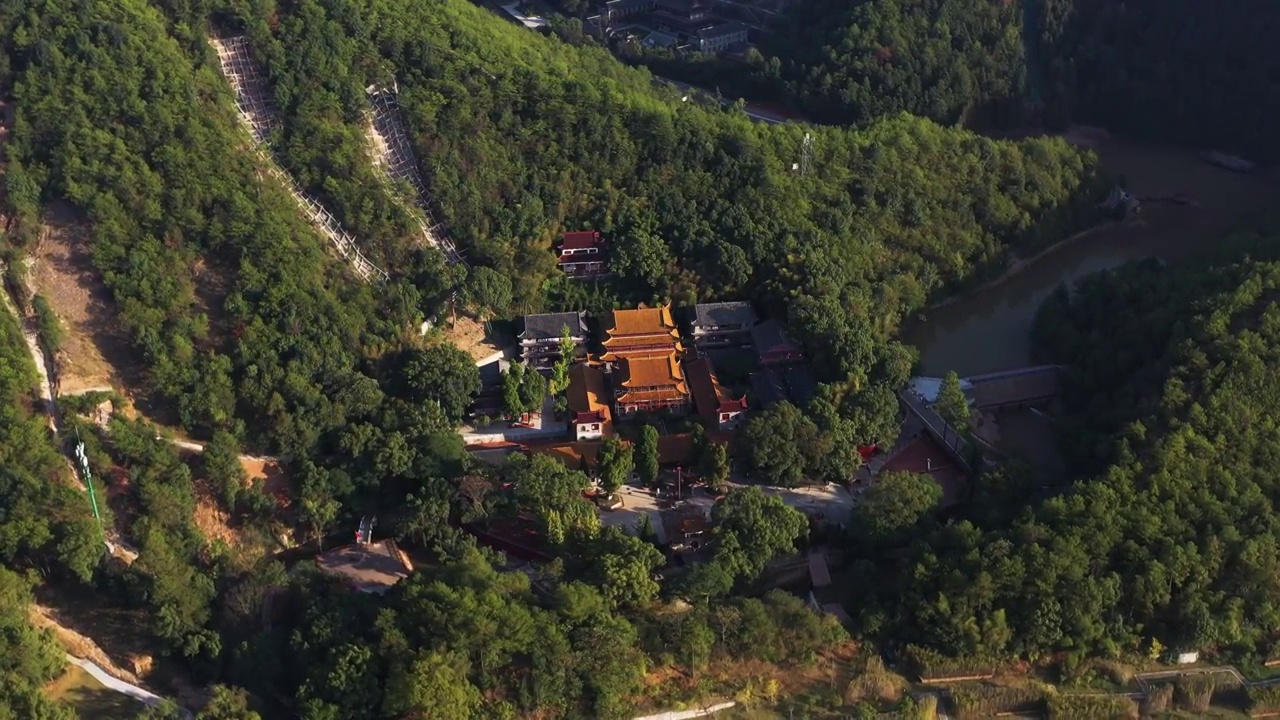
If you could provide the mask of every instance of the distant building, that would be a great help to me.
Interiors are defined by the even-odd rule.
[[[608,273],[608,265],[606,251],[606,244],[598,231],[564,232],[559,249],[558,264],[562,271],[570,277],[581,278],[598,277]]]
[[[654,24],[661,28],[691,35],[695,33],[699,27],[712,22],[711,7],[712,3],[708,0],[656,0],[655,5],[651,18]]]
[[[705,303],[696,305],[692,327],[693,341],[696,348],[701,351],[720,348],[745,346],[751,343],[751,330],[758,320],[750,302],[737,302]]]
[[[736,426],[747,409],[746,397],[733,398],[728,395],[719,384],[710,361],[706,357],[685,362],[685,374],[698,416],[711,425],[713,429],[727,430]]]
[[[618,22],[649,13],[654,11],[656,4],[656,0],[609,0],[604,4],[602,15],[607,24]]]
[[[611,412],[607,404],[602,373],[598,368],[582,363],[570,367],[570,381],[566,395],[569,410],[571,414],[570,423],[575,441],[595,440],[612,435],[612,421]]]
[[[783,324],[777,320],[766,320],[752,328],[751,334],[760,366],[786,365],[803,362],[805,358],[803,347],[788,334]]]
[[[740,22],[728,22],[697,30],[696,34],[699,50],[703,52],[719,52],[734,46],[747,43],[748,37],[748,28]]]
[[[616,410],[620,416],[640,411],[667,410],[678,412],[687,411],[689,396],[680,364],[684,351],[669,305],[655,308],[640,308],[628,310],[614,310],[607,319],[605,353],[599,358],[613,378]]]
[[[560,343],[566,329],[575,345],[575,358],[582,349],[586,339],[586,329],[583,313],[566,312],[530,315],[524,317],[524,328],[519,337],[522,358],[528,365],[540,369],[549,369],[560,356]]]

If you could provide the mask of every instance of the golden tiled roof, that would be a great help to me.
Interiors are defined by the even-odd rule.
[[[683,344],[677,339],[671,342],[660,342],[655,338],[652,344],[637,344],[634,338],[623,338],[624,341],[629,341],[630,345],[624,342],[608,350],[604,354],[599,356],[599,361],[606,362],[614,362],[624,359],[638,359],[667,357],[674,352],[678,356],[682,356],[684,352]]]
[[[606,329],[610,337],[605,341],[606,345],[625,336],[666,335],[678,338],[678,332],[672,317],[670,305],[653,308],[644,308],[613,310],[610,316],[610,324]]]
[[[569,372],[569,385],[566,392],[566,398],[569,409],[576,413],[580,413],[596,411],[607,407],[603,401],[604,387],[602,374],[598,368],[592,367],[584,363],[572,365]]]
[[[628,388],[639,388],[661,386],[679,386],[684,393],[684,374],[673,352],[664,356],[644,358],[625,358],[623,370],[624,380],[621,385]]]

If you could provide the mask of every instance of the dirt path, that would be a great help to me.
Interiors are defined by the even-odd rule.
[[[108,386],[127,390],[139,386],[142,373],[130,340],[119,329],[114,298],[103,283],[90,257],[89,225],[74,208],[64,202],[54,202],[44,209],[40,238],[30,253],[30,283],[33,292],[44,299],[57,317],[63,332],[56,359],[57,391],[63,395],[73,395]]]
[[[30,355],[40,377],[40,393],[49,427],[55,435],[61,435],[61,419],[50,379],[49,363],[35,332],[23,318],[6,292],[0,292],[0,297],[8,312],[12,313],[22,327]],[[113,528],[104,528],[104,543],[110,554],[130,564],[138,558],[137,551],[121,540]],[[66,456],[69,469],[78,481],[77,485],[81,491],[87,493],[88,486],[71,456]],[[4,273],[4,267],[0,263],[0,273]]]
[[[5,307],[19,323],[31,357],[39,375],[39,394],[46,412],[50,429],[56,432],[58,428],[56,408],[53,395],[49,372],[49,366],[35,330],[30,325],[15,306],[7,293],[0,292]],[[6,271],[4,265],[0,264],[0,275]]]
[[[48,628],[52,630],[57,640],[70,654],[93,662],[114,677],[134,685],[142,683],[138,675],[117,665],[109,655],[91,638],[63,624],[59,619],[58,610],[38,604],[31,604],[29,614],[32,624],[39,628]]]

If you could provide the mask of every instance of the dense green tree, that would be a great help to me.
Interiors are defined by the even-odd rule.
[[[570,382],[569,372],[572,365],[577,359],[577,345],[571,335],[569,328],[565,326],[562,331],[558,346],[558,355],[552,369],[552,373],[548,386],[548,391],[554,395],[562,395],[567,389]]]
[[[471,269],[462,287],[460,298],[466,308],[483,318],[502,314],[512,303],[512,284],[509,278],[491,268],[480,266]]]
[[[323,545],[324,537],[336,519],[342,504],[332,494],[325,471],[307,462],[304,466],[304,473],[299,484],[301,491],[299,498],[299,520],[308,530],[309,539]]]
[[[826,121],[861,124],[902,111],[948,123],[969,119],[969,115],[990,109],[1003,110],[1022,94],[1026,71],[1021,27],[1023,6],[1018,3],[998,3],[978,6],[958,0],[930,0],[915,3],[898,0],[858,0],[847,4],[824,0],[803,0],[788,14],[776,39],[765,46],[788,60],[775,75],[764,65],[756,71],[760,83],[790,90],[803,108]]]
[[[635,451],[635,463],[639,476],[640,481],[644,484],[651,487],[657,482],[659,474],[659,437],[657,429],[651,425],[646,424],[641,429],[641,436]]]
[[[593,578],[606,602],[612,607],[634,608],[652,602],[659,590],[659,586],[653,575],[660,566],[665,563],[665,559],[655,546],[616,527],[608,526],[603,528],[598,542],[593,544],[590,554],[588,577]]]
[[[808,526],[805,516],[797,510],[788,506],[778,497],[766,495],[757,487],[733,489],[711,509],[716,543],[714,560],[725,563],[737,579],[754,580],[768,563],[778,556],[796,550],[796,544],[806,533]]]
[[[519,394],[521,405],[524,411],[530,413],[538,413],[542,411],[548,390],[547,379],[537,370],[530,368],[526,368],[520,379]]]
[[[728,446],[724,443],[715,442],[709,444],[703,456],[702,474],[707,486],[712,492],[719,493],[726,491],[730,475],[730,465],[728,455]]]
[[[943,419],[953,427],[962,432],[968,431],[971,412],[968,399],[962,387],[958,374],[953,370],[947,373],[942,380],[937,398],[934,404],[934,408]]]
[[[196,720],[261,720],[261,716],[250,708],[249,696],[243,689],[230,687],[223,685],[218,685],[213,688],[212,694],[207,704],[196,715]]]
[[[205,477],[219,493],[226,507],[232,510],[236,508],[236,499],[246,488],[248,477],[239,459],[240,449],[235,437],[225,430],[219,430],[214,433],[201,456],[201,468]]]
[[[524,365],[514,362],[503,374],[502,381],[502,392],[504,412],[511,418],[519,418],[525,411],[525,406],[521,394],[525,369]]]
[[[796,407],[789,402],[783,401],[773,405],[764,411],[753,415],[744,426],[739,440],[747,463],[760,478],[769,484],[790,487],[798,486],[805,480],[811,467],[827,448],[817,426]]]
[[[872,546],[886,545],[904,538],[937,508],[942,499],[942,489],[932,477],[926,474],[887,472],[879,475],[871,486],[864,491],[854,509],[850,527],[853,534]]]
[[[411,661],[409,665],[394,667],[388,680],[382,707],[384,711],[402,717],[429,717],[444,720],[467,720],[479,716],[482,699],[479,691],[466,677],[465,660],[453,658],[433,651]]]
[[[581,471],[569,469],[555,459],[539,454],[528,458],[513,455],[504,469],[505,478],[514,485],[516,499],[520,507],[530,513],[539,523],[544,537],[553,545],[561,544],[572,535],[593,536],[600,526],[599,517],[593,504],[586,500],[583,494],[591,482]]]
[[[602,442],[598,454],[598,470],[602,488],[609,493],[616,493],[624,484],[635,467],[633,446],[615,435],[607,438]]]
[[[53,703],[42,692],[42,685],[61,674],[66,664],[63,651],[58,647],[50,632],[38,630],[29,624],[28,613],[32,600],[30,580],[0,566],[0,717],[13,718],[31,718],[39,720],[69,720],[76,715],[70,708]]]
[[[8,312],[0,314],[0,560],[14,568],[36,567],[47,569],[57,568],[87,582],[103,556],[100,534],[83,494],[73,487],[74,481],[49,432],[46,419],[34,411],[33,393],[37,376],[17,322]]]
[[[436,344],[422,350],[409,351],[401,372],[401,382],[406,399],[416,403],[437,402],[449,420],[455,422],[462,418],[468,406],[481,389],[480,377],[474,362],[467,353],[450,344]]]

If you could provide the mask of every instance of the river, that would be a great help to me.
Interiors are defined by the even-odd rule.
[[[1003,280],[933,308],[905,328],[904,340],[921,352],[920,375],[940,376],[952,369],[965,376],[1019,367],[1029,363],[1031,326],[1038,307],[1060,284],[1073,282],[1086,275],[1130,261],[1153,257],[1169,260],[1183,259],[1209,247],[1247,217],[1264,209],[1280,195],[1280,186],[1270,173],[1238,174],[1205,163],[1194,150],[1125,141],[1096,134],[1072,133],[1093,147],[1108,170],[1125,176],[1130,192],[1139,197],[1169,197],[1183,192],[1195,202],[1194,207],[1145,201],[1139,220],[1103,226],[1064,243],[1024,264]]]

